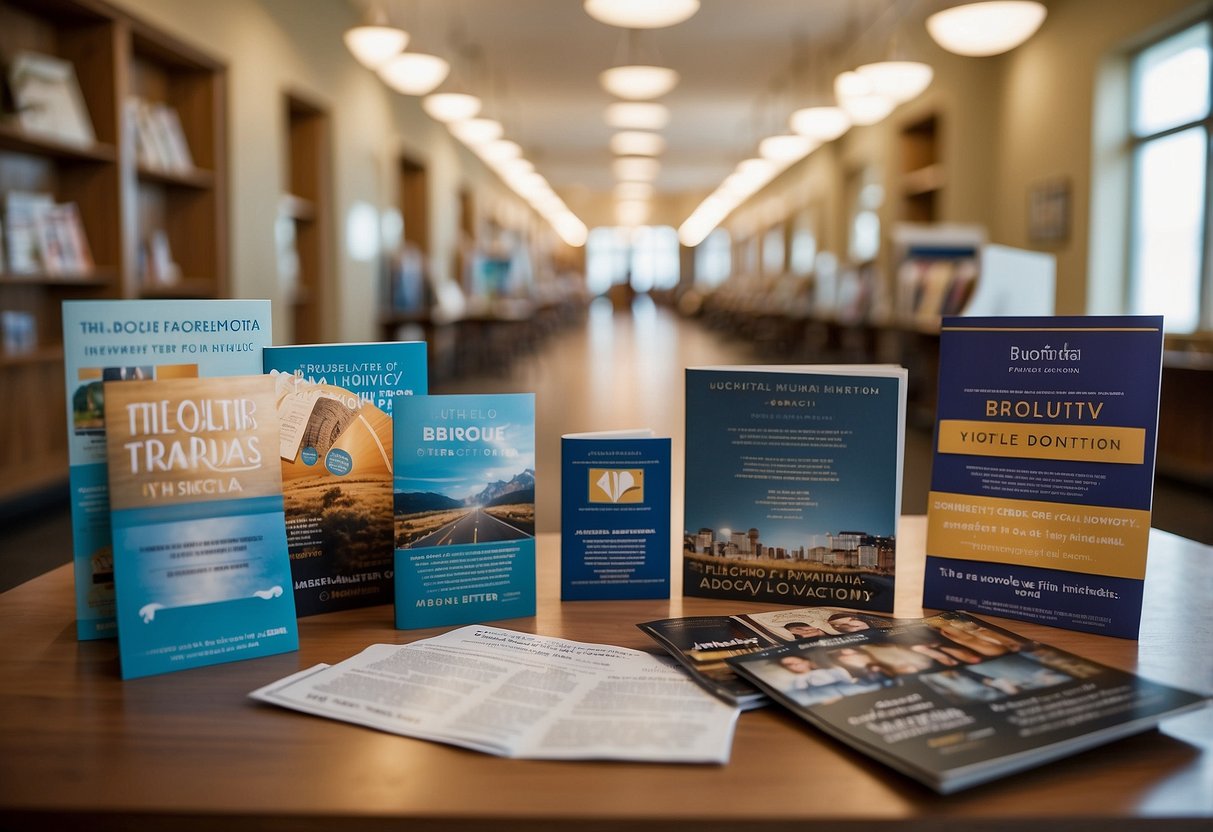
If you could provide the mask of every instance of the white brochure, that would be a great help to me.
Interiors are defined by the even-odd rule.
[[[406,645],[377,644],[336,665],[318,665],[254,691],[249,696],[266,703],[410,737],[456,745],[504,757],[543,759],[599,759],[723,764],[728,761],[738,710],[709,694],[674,667],[649,653],[609,645],[589,644],[475,625]]]

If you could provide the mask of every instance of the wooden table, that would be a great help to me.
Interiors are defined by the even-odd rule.
[[[114,643],[75,641],[70,569],[63,566],[0,596],[0,828],[194,829],[460,829],[525,830],[576,829],[811,830],[1061,830],[1213,829],[1213,708],[1171,720],[1151,732],[950,797],[942,798],[774,708],[742,714],[728,766],[513,761],[386,734],[253,703],[246,692],[316,662],[336,662],[375,642],[404,643],[437,631],[395,631],[387,606],[302,619],[300,652],[122,683]],[[1213,691],[1213,549],[1153,530],[1141,639],[1134,642],[1009,622],[1011,629],[1097,660],[1202,691]],[[650,649],[633,623],[672,615],[738,612],[736,602],[693,600],[559,603],[557,536],[539,536],[539,614],[500,625],[530,632]],[[925,525],[921,517],[903,519],[900,535],[898,615],[918,615]]]

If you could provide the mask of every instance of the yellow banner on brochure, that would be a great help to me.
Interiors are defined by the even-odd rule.
[[[1110,463],[1141,464],[1145,458],[1146,433],[1142,428],[1057,424],[1032,424],[967,420],[940,420],[938,447],[939,453]]]
[[[928,506],[927,553],[934,556],[978,560],[1135,579],[1144,579],[1150,520],[1150,511],[930,492]]]

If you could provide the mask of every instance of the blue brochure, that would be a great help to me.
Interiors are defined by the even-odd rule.
[[[651,431],[619,431],[565,435],[562,439],[561,562],[561,596],[563,600],[589,600],[669,598],[670,583],[670,439],[654,437]]]
[[[535,471],[534,396],[530,394],[397,397],[394,408],[395,594],[397,628],[407,629],[463,624],[535,615]]]
[[[264,351],[264,370],[275,378],[287,534],[297,613],[303,616],[362,606],[391,603],[393,596],[393,461],[392,408],[396,396],[424,395],[427,391],[426,342],[383,342],[270,347]]]
[[[78,639],[116,637],[113,554],[111,537],[102,388],[105,382],[138,379],[224,376],[261,373],[261,350],[272,342],[270,304],[267,300],[106,300],[100,301],[66,301],[63,305],[64,355]]]
[[[683,566],[685,595],[808,605],[829,605],[881,611],[893,611],[897,519],[900,511],[906,396],[906,370],[886,364],[692,368],[686,371],[686,444]]]
[[[298,642],[283,514],[273,380],[263,375],[213,379],[190,378],[106,383],[104,392],[120,660],[123,678],[132,678],[295,650]]]
[[[946,318],[942,329],[937,420],[928,521],[924,606],[969,610],[1113,636],[1136,638],[1139,626],[1150,521],[1163,343],[1161,316],[1118,316],[1114,317]]]

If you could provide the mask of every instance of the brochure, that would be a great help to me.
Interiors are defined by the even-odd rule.
[[[254,700],[410,737],[454,745],[504,757],[569,760],[594,759],[726,764],[738,711],[704,693],[675,668],[646,653],[613,646],[577,642],[481,626],[470,626],[407,645],[377,644],[334,666],[319,665],[250,693]]]
[[[823,604],[892,612],[897,521],[900,509],[906,397],[906,370],[886,365],[790,366],[691,368],[686,373],[686,446],[683,563],[685,595],[795,604]]]
[[[763,692],[737,674],[727,660],[734,657],[757,652],[789,642],[888,626],[892,619],[829,607],[814,607],[732,615],[682,617],[648,622],[637,625],[682,664],[693,680],[727,702],[748,709],[764,706],[769,702]]]
[[[113,381],[241,375],[261,373],[261,350],[271,343],[270,302],[265,300],[112,300],[108,301],[64,301],[62,308],[71,500],[78,639],[116,637],[111,537],[102,384]]]
[[[535,612],[535,470],[534,395],[528,394],[442,396],[397,396],[394,406],[395,615],[397,628],[406,629],[475,623],[487,620],[532,616]]]
[[[838,739],[942,793],[950,793],[1152,728],[1165,718],[1204,707],[1207,697],[1151,681],[1018,636],[958,612],[928,618],[891,620],[891,626],[789,644],[729,659],[736,671],[800,717]]]
[[[126,679],[296,650],[298,641],[284,523],[280,471],[274,451],[278,442],[273,380],[263,375],[208,379],[187,378],[105,383],[104,394],[121,676]]]
[[[570,434],[562,437],[561,536],[561,600],[596,600],[669,598],[670,586],[670,439],[655,437],[651,430]]]
[[[928,518],[924,606],[941,609],[963,609],[1108,635],[1135,639],[1139,626],[1150,522],[1163,344],[1162,317],[947,318],[942,329],[937,424]]]
[[[395,396],[424,395],[427,391],[426,348],[425,341],[268,347],[263,354],[264,368],[275,380],[287,532],[297,613],[303,616],[356,607],[390,603],[393,598],[393,460],[392,409]]]

